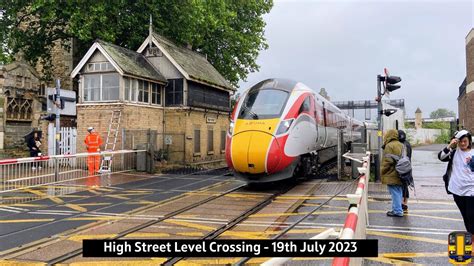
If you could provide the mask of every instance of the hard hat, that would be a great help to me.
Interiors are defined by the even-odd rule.
[[[90,132],[95,129],[93,127],[89,127],[88,126],[87,131]]]
[[[456,132],[454,137],[458,139],[460,139],[465,136],[468,135],[470,135],[469,131],[465,130],[461,130],[457,132]]]

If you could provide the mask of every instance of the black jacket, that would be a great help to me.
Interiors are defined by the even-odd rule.
[[[453,159],[456,151],[456,149],[451,149],[451,150],[446,147],[443,150],[438,153],[438,158],[439,160],[444,162],[448,162],[448,164],[446,172],[443,176],[443,180],[445,184],[445,188],[447,193],[450,194],[452,194],[448,189],[449,182],[452,172]],[[444,158],[442,160],[441,156],[443,152],[449,155]]]
[[[27,147],[28,147],[30,151],[38,151],[39,153],[40,149],[41,148],[37,147],[35,139],[32,137],[27,139]],[[36,150],[33,150],[33,148],[36,148]]]

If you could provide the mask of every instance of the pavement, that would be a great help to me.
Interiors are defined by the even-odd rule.
[[[439,161],[436,155],[445,145],[428,145],[414,148],[412,161],[415,190],[410,192],[410,198],[408,203],[409,209],[408,214],[401,218],[389,217],[384,213],[392,207],[389,198],[372,197],[369,192],[369,225],[367,229],[367,239],[379,239],[379,258],[365,259],[365,265],[382,265],[408,263],[431,265],[448,265],[447,248],[447,242],[448,234],[453,231],[465,231],[461,215],[451,196],[446,193],[442,177],[445,172],[447,164]],[[371,190],[378,191],[385,190],[384,185],[370,183]]]

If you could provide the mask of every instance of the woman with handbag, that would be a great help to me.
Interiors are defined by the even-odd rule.
[[[455,135],[448,146],[438,153],[438,158],[444,162],[448,162],[447,170],[443,178],[447,193],[453,195],[454,200],[460,211],[467,231],[474,234],[474,150],[471,149],[472,143],[472,137],[468,130],[462,130],[455,133]]]

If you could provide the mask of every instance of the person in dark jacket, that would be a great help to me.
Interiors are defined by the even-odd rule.
[[[394,129],[387,131],[384,137],[384,141],[383,158],[381,166],[381,179],[382,183],[387,185],[389,191],[392,197],[392,210],[387,212],[387,215],[393,217],[403,217],[402,202],[402,182],[400,178],[398,173],[395,168],[396,164],[395,160],[385,155],[390,154],[400,156],[402,155],[402,149],[403,145],[399,142],[398,137],[398,131]]]
[[[38,132],[34,131],[31,135],[27,137],[26,141],[27,143],[27,147],[29,148],[30,156],[31,157],[36,157],[41,156],[41,152],[40,148],[42,143],[41,142]],[[36,164],[33,164],[32,169],[35,170],[36,170]],[[41,169],[41,165],[39,165],[38,168]]]
[[[402,130],[398,130],[399,137],[399,141],[404,145],[405,145],[406,153],[410,160],[411,162],[412,154],[412,148],[410,144],[407,140],[406,137],[406,133]],[[403,193],[402,208],[404,212],[408,212],[408,207],[407,202],[408,204],[409,193],[408,184],[404,183],[403,184]]]
[[[442,177],[445,183],[445,187],[448,194],[453,194],[453,198],[461,213],[467,231],[474,234],[474,151],[472,148],[472,135],[466,130],[462,130],[455,133],[455,135],[448,146],[438,153],[438,158],[444,162],[448,162],[448,166],[445,175]]]

